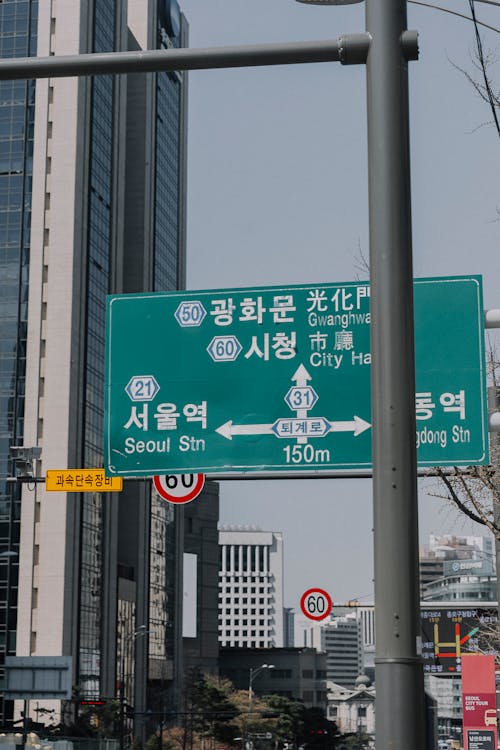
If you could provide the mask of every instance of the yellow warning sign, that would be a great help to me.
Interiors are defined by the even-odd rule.
[[[107,477],[104,472],[104,469],[66,469],[62,470],[46,470],[45,486],[47,491],[82,492],[109,492],[113,491],[120,492],[123,488],[123,479],[120,477]]]

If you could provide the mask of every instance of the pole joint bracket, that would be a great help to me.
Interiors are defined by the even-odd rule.
[[[371,40],[371,35],[367,33],[356,33],[354,34],[347,34],[338,38],[338,45],[339,59],[341,63],[345,65],[360,64],[366,64],[368,52]]]
[[[418,32],[414,30],[405,30],[401,35],[400,40],[402,51],[406,60],[409,61],[418,60],[419,55],[418,38]]]

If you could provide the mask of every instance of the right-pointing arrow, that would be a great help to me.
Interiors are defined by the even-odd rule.
[[[354,414],[352,421],[330,421],[331,431],[338,432],[353,432],[355,437],[359,435],[371,427],[371,424]]]

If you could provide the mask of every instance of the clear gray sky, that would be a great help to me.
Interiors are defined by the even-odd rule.
[[[358,279],[360,255],[368,256],[368,234],[365,70],[362,66],[347,67],[333,63],[258,69],[194,72],[190,74],[188,204],[188,289],[301,283],[340,282]],[[500,180],[500,140],[491,122],[491,113],[456,66],[474,73],[473,57],[475,41],[473,24],[450,15],[410,4],[408,27],[419,31],[420,60],[410,64],[414,276],[483,275],[485,308],[500,308],[499,278]],[[299,609],[300,594],[312,585],[326,588],[336,600],[373,594],[371,480],[318,480],[225,482],[221,486],[221,522],[253,524],[285,534],[285,604]],[[311,7],[291,0],[179,0],[190,25],[190,46],[200,47],[337,38],[340,34],[364,31],[364,5]],[[422,489],[420,503],[420,537],[424,543],[431,531],[474,533],[471,526]],[[476,4],[478,18],[500,29],[500,8]],[[500,34],[484,30],[482,43],[487,51],[500,52]],[[468,15],[468,2],[442,0],[446,7]],[[498,61],[491,70],[497,89],[500,82]],[[434,346],[444,333],[436,320]]]

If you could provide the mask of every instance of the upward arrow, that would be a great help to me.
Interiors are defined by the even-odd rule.
[[[302,363],[300,364],[295,373],[292,377],[291,380],[296,382],[297,387],[303,387],[307,385],[307,381],[312,379],[308,372]]]
[[[308,372],[302,363],[301,363],[292,377],[291,380],[296,382],[296,387],[308,387],[307,382],[312,379]],[[306,418],[308,414],[308,408],[302,408],[300,409],[296,409],[296,413],[298,418]],[[307,442],[306,438],[302,437],[299,437],[297,442],[302,443]]]

